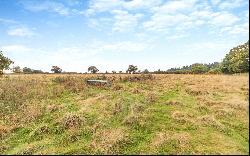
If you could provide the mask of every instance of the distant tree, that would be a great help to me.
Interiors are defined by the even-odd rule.
[[[249,41],[245,43],[245,44],[237,46],[230,50],[231,51],[227,54],[226,55],[221,64],[221,68],[222,72],[227,73],[238,73],[249,72]]]
[[[56,66],[52,66],[52,67],[51,71],[55,73],[61,73],[62,71],[62,69],[60,67]]]
[[[22,71],[20,67],[21,66],[14,66],[16,67],[12,67],[14,68],[12,69],[14,73],[21,73]]]
[[[213,69],[218,68],[220,67],[220,63],[219,62],[215,62],[213,63],[205,64],[209,69]]]
[[[153,72],[156,74],[162,74],[166,72],[160,70],[159,68],[158,70]]]
[[[114,70],[111,72],[114,74],[117,72]]]
[[[23,68],[23,73],[27,74],[28,73],[32,73],[34,71],[30,68],[26,67]]]
[[[94,74],[98,72],[99,71],[95,66],[91,66],[88,68],[88,72],[90,72]]]
[[[195,74],[201,73],[199,74],[206,73],[216,74],[223,73],[229,73],[227,74],[240,73],[249,72],[249,41],[244,44],[233,48],[230,51],[225,57],[221,63],[217,62],[206,64],[196,63],[189,66],[184,66],[181,68],[172,68],[167,70],[166,72],[162,71],[156,71],[153,73],[167,73],[182,74],[197,73]]]
[[[122,72],[123,71],[119,71],[120,75]]]
[[[149,73],[148,69],[146,69],[141,73],[148,74]]]
[[[209,69],[206,65],[199,63],[194,63],[196,64],[192,64],[191,67],[191,72],[195,74],[200,74],[205,73],[209,71]]]
[[[133,75],[138,69],[138,67],[133,65],[129,65],[129,66],[126,72],[130,74],[132,73]]]
[[[108,71],[104,72],[107,74],[108,74]]]
[[[8,58],[6,57],[2,54],[2,51],[0,51],[0,75],[4,74],[3,73],[4,68],[5,70],[9,69],[9,66],[13,63],[15,63]]]
[[[222,73],[221,68],[217,67],[219,68],[213,68],[208,71],[209,74],[218,74]]]
[[[41,70],[33,70],[32,74],[33,73],[38,73],[36,74],[40,73],[43,73],[43,71]]]
[[[191,73],[191,65],[189,66],[184,66],[181,68],[171,68],[166,71],[166,73],[181,74],[186,74]]]

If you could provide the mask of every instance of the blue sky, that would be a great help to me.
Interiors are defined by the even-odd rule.
[[[14,61],[16,65],[23,67],[28,67],[45,71],[50,71],[52,65],[57,65],[66,71],[86,72],[89,66],[94,65],[101,71],[126,70],[129,64],[133,64],[138,66],[142,70],[147,68],[152,71],[160,69],[165,70],[173,67],[177,67],[194,63],[211,63],[215,61],[221,61],[227,52],[233,47],[246,42],[249,38],[249,4],[248,0],[0,0],[0,50]]]

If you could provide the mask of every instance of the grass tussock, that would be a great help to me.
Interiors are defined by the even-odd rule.
[[[249,110],[249,84],[248,75],[160,75],[119,74],[113,75],[84,74],[58,75],[54,74],[46,75],[30,75],[8,75],[0,78],[0,135],[1,141],[0,154],[249,154],[249,148]],[[112,82],[111,87],[86,85],[86,79],[104,79]]]

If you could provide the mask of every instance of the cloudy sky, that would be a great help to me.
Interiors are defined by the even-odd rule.
[[[216,61],[221,61],[225,55],[231,48],[249,40],[249,4],[248,0],[0,0],[0,50],[14,61],[16,65],[23,67],[28,67],[45,71],[50,71],[52,65],[58,65],[65,71],[87,72],[88,66],[94,65],[101,71],[121,70],[125,71],[129,64],[137,65],[141,70],[145,69],[156,70],[160,69],[165,70],[172,67],[177,67],[194,63],[210,63]]]

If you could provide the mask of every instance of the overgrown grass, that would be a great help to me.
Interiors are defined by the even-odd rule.
[[[249,154],[249,124],[248,75],[155,75],[151,76],[145,75],[53,75],[11,75],[0,78],[0,135],[1,139],[0,154]],[[113,82],[111,87],[86,85],[86,78],[104,78]]]

